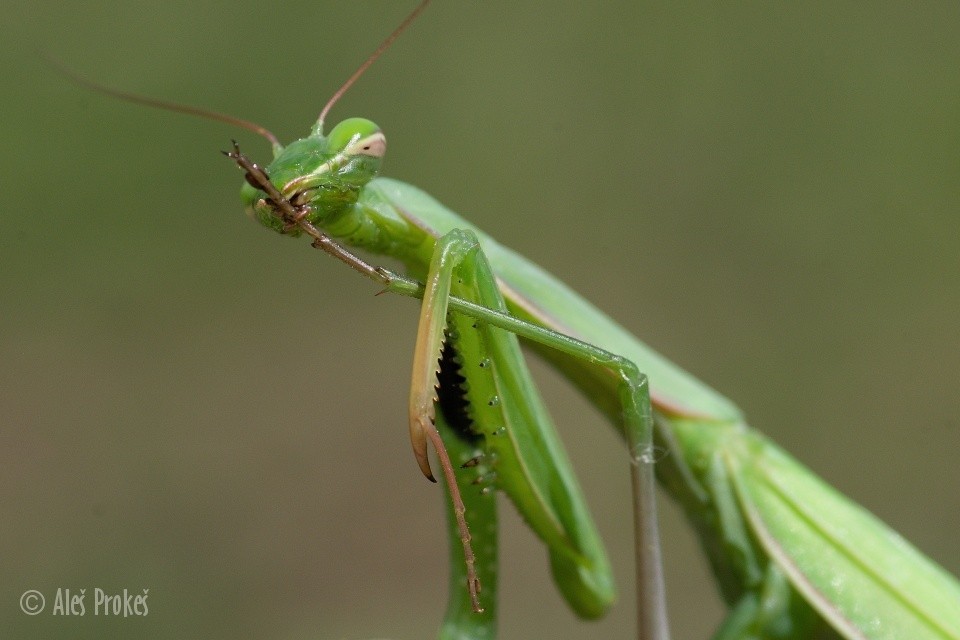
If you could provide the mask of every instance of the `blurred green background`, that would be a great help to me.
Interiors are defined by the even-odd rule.
[[[88,77],[127,90],[229,112],[262,123],[287,140],[305,133],[326,99],[409,10],[414,1],[81,3],[12,0],[1,27],[3,232],[0,236],[0,638],[429,638],[444,609],[446,547],[440,491],[423,480],[410,454],[404,413],[416,310],[412,301],[373,296],[376,288],[307,246],[266,232],[242,216],[239,172],[218,154],[236,136],[256,159],[270,156],[262,140],[225,126],[119,103],[76,88],[41,60],[48,53]],[[741,404],[753,423],[953,572],[960,572],[958,488],[960,325],[960,10],[955,3],[747,3],[729,8],[698,3],[438,1],[336,108],[332,120],[359,114],[379,122],[391,143],[384,173],[416,184],[569,282],[651,344]],[[629,503],[625,455],[602,419],[553,374],[537,368],[617,568],[624,601],[599,624],[576,622],[549,583],[543,549],[505,507],[502,637],[632,638]],[[706,638],[723,614],[702,558],[673,505],[663,504],[665,549],[675,638]],[[147,618],[93,618],[92,590],[149,592]],[[56,588],[87,589],[86,617],[50,616]],[[34,618],[21,614],[17,598],[29,588],[48,595],[48,610]]]

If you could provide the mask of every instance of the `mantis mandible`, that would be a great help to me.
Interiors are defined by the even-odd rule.
[[[430,475],[425,442],[435,443],[445,472],[455,474],[451,529],[459,561],[452,563],[451,602],[442,637],[488,637],[493,634],[495,577],[490,553],[495,550],[491,489],[503,489],[511,497],[550,551],[556,583],[578,614],[601,616],[613,599],[607,561],[575,481],[513,337],[520,336],[579,387],[621,430],[632,454],[642,528],[656,535],[647,476],[654,470],[663,487],[682,506],[700,536],[731,612],[715,638],[808,637],[823,631],[847,638],[960,638],[960,585],[947,574],[865,511],[829,487],[746,423],[734,404],[660,356],[553,277],[503,246],[416,188],[377,175],[385,150],[385,137],[376,125],[363,119],[346,119],[324,136],[324,116],[343,89],[334,96],[307,137],[283,147],[270,133],[274,160],[262,169],[235,148],[230,154],[245,172],[244,205],[255,218],[283,235],[310,235],[318,245],[392,292],[423,299],[411,405],[411,435],[421,470]],[[639,580],[648,590],[638,606],[645,637],[665,637],[656,572],[647,547],[641,543],[640,566],[654,575]],[[339,243],[400,260],[413,280],[366,264]],[[649,435],[669,454],[652,463]],[[440,374],[436,415],[431,389]],[[470,483],[482,477],[483,491]]]

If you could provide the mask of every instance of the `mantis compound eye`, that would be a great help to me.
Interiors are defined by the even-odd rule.
[[[386,150],[386,142],[385,137],[378,126],[371,121],[361,118],[350,118],[343,121],[333,128],[328,137],[328,152],[332,154],[342,153],[348,156],[367,156],[373,158],[382,158]]]
[[[345,148],[343,152],[347,155],[359,155],[368,156],[374,158],[381,158],[385,155],[386,149],[386,140],[384,135],[381,131],[377,131],[367,136],[359,139]]]

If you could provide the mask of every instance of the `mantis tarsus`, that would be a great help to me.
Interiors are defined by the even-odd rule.
[[[717,637],[805,637],[824,624],[846,637],[960,638],[960,589],[952,578],[890,534],[887,529],[824,485],[757,433],[747,428],[733,405],[652,352],[558,282],[499,245],[418,190],[375,175],[383,149],[380,131],[368,121],[347,120],[323,137],[322,118],[309,137],[283,148],[276,144],[274,161],[261,174],[236,150],[233,155],[252,176],[243,196],[248,207],[268,226],[285,233],[324,228],[319,244],[337,252],[329,237],[402,260],[415,278],[426,279],[441,270],[427,268],[439,238],[479,257],[470,235],[475,233],[497,279],[479,270],[458,271],[463,278],[476,277],[479,286],[499,285],[509,311],[524,322],[511,325],[509,318],[466,307],[455,297],[448,300],[459,341],[472,326],[468,313],[534,340],[535,325],[576,336],[630,360],[651,379],[659,444],[671,453],[655,464],[661,481],[674,498],[681,502],[702,536],[726,599],[735,610]],[[620,411],[609,379],[579,360],[543,347],[541,351],[610,415]],[[450,629],[476,625],[477,634],[490,629],[465,609],[463,579],[455,578]],[[392,291],[420,297],[422,289],[412,282],[372,268],[367,273]],[[462,446],[447,434],[452,456],[472,455],[473,444]],[[484,515],[470,517],[474,538],[480,538]],[[562,542],[541,530],[552,552],[563,552]],[[424,318],[436,320],[442,307],[425,304]],[[562,514],[583,525],[586,515],[577,508]],[[503,473],[498,481],[508,490],[524,491]],[[560,458],[548,460],[551,472],[564,467]],[[510,370],[515,364],[501,359],[491,364]],[[573,578],[557,577],[562,589],[569,588]],[[417,353],[436,357],[436,344]],[[803,506],[821,502],[816,512],[804,512]],[[494,582],[483,577],[486,596]],[[851,533],[853,544],[839,544]],[[478,398],[467,398],[476,411]],[[473,508],[484,508],[475,495]],[[583,544],[594,552],[592,539]],[[544,340],[561,338],[551,332]]]

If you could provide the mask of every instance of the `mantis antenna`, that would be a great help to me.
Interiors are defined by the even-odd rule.
[[[321,130],[327,114],[338,101],[355,82],[392,44],[423,11],[431,0],[423,0],[360,66],[334,94],[321,111],[317,121],[317,129]]]
[[[150,98],[99,84],[79,76],[57,61],[49,57],[46,59],[61,73],[76,84],[90,90],[121,100],[163,110],[175,112],[221,122],[246,129],[267,139],[275,150],[282,146],[276,136],[266,128],[253,122],[211,110],[159,99]]]
[[[243,128],[263,137],[269,141],[275,153],[282,148],[278,138],[270,131],[257,123],[219,112],[165,100],[151,98],[120,90],[91,81],[78,75],[48,55],[47,60],[61,73],[76,84],[85,88],[123,101],[212,120]],[[325,105],[319,116],[315,129],[320,131],[327,114],[346,92],[363,74],[392,44],[399,36],[426,8],[431,0],[422,0],[419,4],[361,65],[334,94]]]

